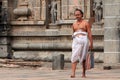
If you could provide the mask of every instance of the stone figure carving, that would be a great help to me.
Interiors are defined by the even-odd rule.
[[[56,23],[57,17],[57,2],[54,0],[52,0],[51,4],[50,5],[50,9],[51,19],[51,23]]]
[[[102,20],[103,14],[103,9],[102,0],[94,0],[93,5],[93,9],[95,18],[95,22],[100,22]]]

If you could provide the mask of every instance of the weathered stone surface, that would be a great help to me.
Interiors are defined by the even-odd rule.
[[[120,1],[120,0],[104,0],[104,3],[109,4],[119,3]]]
[[[103,24],[105,24],[100,22],[96,22],[91,25],[91,26],[93,30],[96,29],[104,29],[104,28]]]
[[[104,63],[104,53],[102,52],[95,52],[94,55],[94,59],[95,63]]]
[[[38,25],[44,25],[44,21],[11,21],[11,25],[18,25],[16,26],[21,25],[25,25],[23,26],[28,25],[35,25],[33,26]]]
[[[25,16],[30,15],[30,9],[26,8],[18,8],[14,10],[14,14],[20,16]]]
[[[31,60],[34,60],[32,61],[37,60],[46,61],[50,61],[50,63],[53,59],[53,57],[52,59],[53,55],[57,54],[55,55],[63,54],[64,56],[64,61],[66,62],[70,62],[71,58],[71,53],[73,52],[69,51],[14,51],[13,56],[15,59]],[[103,63],[104,61],[104,54],[101,52],[95,52],[94,55],[95,63]]]
[[[92,35],[97,35],[95,36],[99,35],[103,36],[104,32],[104,30],[102,29],[96,29],[92,28],[91,32],[92,30]]]
[[[107,40],[119,40],[119,34],[118,36],[119,32],[118,28],[114,28],[114,25],[113,27],[107,28],[105,28],[104,34],[108,34],[103,36],[105,36],[104,39]]]
[[[65,42],[60,43],[62,42],[43,42],[41,43],[13,43],[12,46],[13,49],[24,49],[28,50],[26,49],[37,50],[35,49],[40,50],[47,50],[45,49],[50,50],[48,49],[53,50],[57,50],[55,49],[62,50],[70,50],[71,48],[71,43]]]
[[[119,28],[120,21],[119,17],[115,16],[117,17],[113,17],[109,18],[111,17],[106,17],[106,19],[104,21],[105,25],[104,23],[105,28],[109,27],[107,28],[114,28],[112,27],[117,28]],[[111,23],[113,24],[110,24]]]
[[[0,57],[5,57],[3,58],[8,57],[8,53],[9,55],[8,50],[8,45],[0,45]]]
[[[72,24],[77,20],[58,20],[57,23],[59,25]]]
[[[20,59],[0,59],[0,67],[14,68],[25,67],[23,66],[36,67],[41,67],[41,61],[27,61]]]
[[[95,37],[94,35],[93,39],[93,43],[94,41],[93,46],[93,50],[100,51],[98,50],[103,51],[104,49],[104,45],[103,38],[101,37]]]
[[[67,4],[68,4],[67,0],[63,0],[61,1],[62,5],[61,7],[62,11],[61,9],[62,13],[62,17],[63,21],[64,19],[68,19],[68,15],[67,12],[68,14],[67,10],[68,10]]]
[[[55,55],[57,54],[53,55],[52,60],[52,68],[53,70],[57,70],[64,69],[64,55],[63,54]]]
[[[4,44],[8,44],[8,41],[6,37],[0,37],[0,45]]]
[[[119,58],[120,52],[104,52],[104,61],[105,65],[109,65],[110,66],[116,63],[119,63]],[[108,57],[108,55],[109,55],[109,56]]]
[[[41,20],[45,20],[46,19],[45,15],[46,17],[46,5],[45,0],[42,0],[41,5],[42,3],[41,10]]]
[[[62,32],[58,31],[56,31],[52,30],[54,31],[50,31],[46,30],[48,31],[34,31],[36,32],[30,31],[23,31],[21,32],[22,31],[18,32],[14,31],[16,32],[11,32],[11,34],[9,35],[14,36],[52,36],[50,37],[55,36],[63,36],[61,35],[71,36],[71,35],[70,31],[68,34],[66,31],[60,31]]]
[[[69,37],[64,37],[66,36],[62,37],[57,36],[51,37],[52,36],[48,37],[49,36],[45,37],[36,37],[32,36],[34,37],[14,37],[12,41],[14,43],[41,43],[45,42],[43,43],[47,42],[51,43],[52,42],[62,42],[60,41],[67,42],[65,41],[70,42],[72,41],[71,36]]]
[[[71,55],[71,51],[15,51],[13,55],[14,57],[14,58],[18,59],[31,60],[35,60],[48,61],[52,61],[52,59],[53,55],[57,54],[55,55],[64,54],[64,60],[66,61],[70,61]]]
[[[110,39],[112,40],[105,40],[104,43],[104,49],[105,47],[104,52],[107,53],[112,53],[110,52],[114,53],[119,52],[120,47],[119,49],[120,44],[119,46],[120,43],[119,40],[114,40]],[[112,56],[111,57],[112,59]]]
[[[87,20],[88,19],[91,17],[92,6],[90,5],[92,5],[91,0],[90,0],[81,1],[83,2],[81,3],[85,5],[82,5],[82,9],[84,12],[84,16]]]
[[[108,5],[110,4],[107,5],[107,3],[104,8],[106,10],[104,14],[105,17],[110,16],[108,17],[112,16],[110,17],[115,16],[116,16],[117,19],[117,16],[120,16],[120,13],[118,9],[119,9],[120,5],[120,3],[111,3],[113,4]],[[110,10],[111,12],[109,12]],[[112,11],[112,10],[113,10],[114,11]]]
[[[34,10],[34,20],[40,20],[41,17],[40,12],[41,14],[40,10],[41,11],[40,9],[42,8],[39,7],[35,7],[33,8]]]
[[[61,0],[57,0],[57,20],[60,20],[61,18]]]
[[[114,65],[112,64],[116,65],[115,64],[120,62],[120,57],[119,57],[120,55],[120,51],[119,53],[120,49],[119,50],[120,46],[119,48],[120,42],[119,38],[120,40],[120,38],[118,34],[119,34],[118,25],[115,24],[118,23],[119,19],[120,19],[119,14],[119,3],[120,1],[118,0],[113,0],[115,1],[109,0],[105,0],[104,3],[104,12],[105,16],[104,17],[104,21],[108,23],[105,23],[105,27],[104,25],[105,28],[104,37],[105,35],[104,39],[105,37],[104,44],[104,66],[107,67]],[[114,20],[113,22],[110,20]]]

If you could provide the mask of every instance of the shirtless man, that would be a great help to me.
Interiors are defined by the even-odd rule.
[[[78,59],[81,65],[82,64],[83,69],[82,76],[82,77],[86,77],[85,73],[86,71],[86,62],[85,64],[86,60],[86,54],[88,53],[88,49],[92,49],[93,47],[93,43],[91,31],[91,28],[88,22],[82,19],[83,15],[83,13],[80,9],[76,9],[74,13],[75,17],[76,17],[77,21],[73,23],[72,27],[73,29],[73,36],[72,51],[71,61],[72,63],[72,71],[71,78],[74,78],[75,77],[75,73]]]

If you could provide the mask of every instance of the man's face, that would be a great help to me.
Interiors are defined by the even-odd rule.
[[[80,20],[82,17],[82,15],[80,11],[75,11],[75,16],[77,20]]]

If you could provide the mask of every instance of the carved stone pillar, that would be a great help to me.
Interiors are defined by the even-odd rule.
[[[12,57],[11,50],[10,39],[8,33],[9,27],[8,22],[9,24],[8,17],[8,1],[6,0],[2,0],[1,3],[1,7],[2,5],[1,9],[2,13],[1,11],[2,15],[1,19],[2,21],[0,23],[0,28],[4,28],[0,31],[0,57],[4,58],[8,57],[6,58],[11,58]]]

